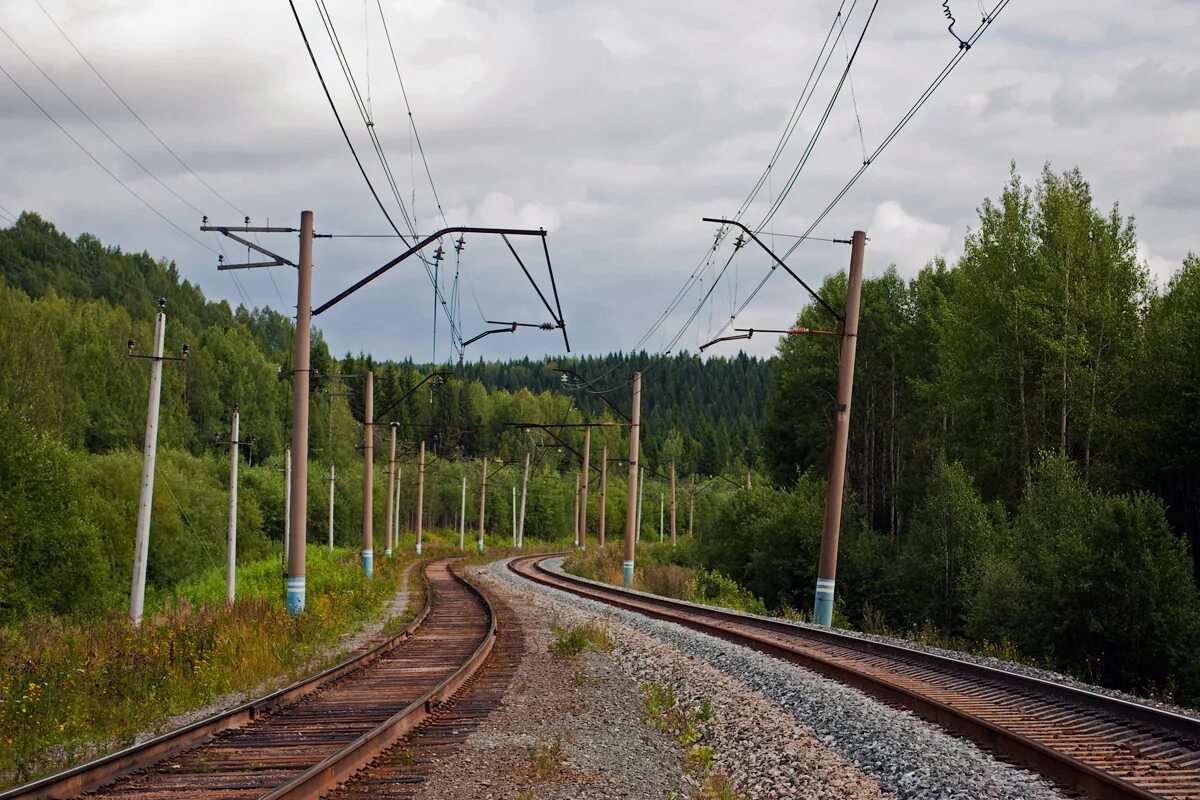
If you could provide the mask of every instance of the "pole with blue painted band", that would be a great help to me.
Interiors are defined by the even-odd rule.
[[[640,426],[641,373],[635,372],[632,377],[633,389],[630,429],[630,445],[629,468],[627,487],[627,503],[624,550],[623,583],[626,588],[632,588],[635,562],[637,511],[637,501],[638,465]]]
[[[305,605],[305,577],[301,576],[296,578],[287,578],[286,591],[287,610],[290,615],[295,616],[299,615],[304,609]]]
[[[846,308],[843,325],[833,435],[828,476],[823,529],[814,600],[814,623],[826,626],[831,626],[838,555],[841,516],[846,469],[851,407],[866,235],[863,231],[855,231],[853,235]]]
[[[367,371],[365,375],[364,390],[364,456],[363,479],[363,536],[362,555],[364,575],[369,578],[373,576],[373,440],[374,436],[373,411],[373,371]]]
[[[301,217],[301,227],[297,279],[297,306],[293,372],[292,454],[290,543],[286,589],[287,610],[290,615],[296,616],[303,612],[305,605],[306,548],[307,534],[307,477],[309,433],[308,429],[310,373],[311,313],[311,283],[313,252],[313,212],[303,211]]]

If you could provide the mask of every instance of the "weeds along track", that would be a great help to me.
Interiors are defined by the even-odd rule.
[[[404,631],[340,665],[262,699],[84,765],[0,794],[0,800],[75,797],[90,791],[89,797],[153,800],[217,797],[227,800],[275,800],[316,797],[344,781],[415,728],[423,724],[475,674],[490,653],[496,634],[495,612],[483,594],[451,570],[451,558],[430,562],[425,568],[427,602],[416,620]]]
[[[658,619],[670,621],[780,657],[847,684],[973,740],[1005,759],[1020,763],[1072,789],[1103,800],[1154,800],[1200,798],[1200,719],[1069,686],[889,644],[855,638],[837,632],[644,594],[549,571],[541,562],[554,556],[539,555],[511,560],[509,569],[535,582]]]

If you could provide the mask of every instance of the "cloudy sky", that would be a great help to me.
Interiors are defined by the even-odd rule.
[[[734,215],[769,161],[841,1],[713,3],[456,0],[387,0],[381,4],[441,204],[450,225],[545,227],[574,350],[602,353],[634,346],[701,262],[716,231],[700,217]],[[73,236],[88,230],[110,243],[171,259],[210,296],[293,312],[295,277],[287,270],[217,273],[217,236],[199,233],[199,214],[171,192],[220,222],[295,225],[301,209],[312,209],[321,233],[378,234],[390,232],[338,131],[286,0],[189,3],[161,0],[39,0],[122,97],[191,168],[238,209],[217,198],[162,148],[93,74],[34,0],[0,0],[0,64],[105,166],[202,245],[162,221],[102,170],[0,74],[0,213],[36,210]],[[1136,218],[1142,255],[1161,282],[1200,241],[1194,226],[1200,205],[1200,55],[1192,40],[1200,24],[1196,0],[1012,2],[945,84],[814,233],[832,238],[867,229],[869,275],[894,264],[908,276],[938,253],[954,260],[980,201],[1002,189],[1012,160],[1030,178],[1044,165],[1082,168],[1102,208],[1115,201]],[[827,127],[768,230],[781,234],[803,231],[957,50],[937,0],[881,0]],[[408,129],[405,106],[375,1],[325,0],[352,71],[370,110],[400,193],[425,234],[442,222]],[[368,350],[382,357],[431,356],[432,289],[418,262],[408,262],[317,320],[335,352]],[[469,236],[461,263],[461,329],[467,338],[486,328],[483,318],[540,322],[548,317],[500,240]],[[745,221],[761,219],[799,158],[867,17],[871,0],[858,0],[811,104]],[[401,220],[313,0],[295,2],[349,133],[393,218]],[[346,239],[318,241],[313,300],[319,303],[401,251],[396,238]],[[677,345],[695,351],[726,319],[768,268],[766,256],[743,249]],[[739,326],[780,327],[795,317],[803,290],[779,273],[738,319]],[[469,347],[468,357],[539,356],[562,351],[556,335],[526,329]],[[813,283],[846,264],[847,247],[808,241],[788,261]],[[709,287],[707,275],[646,344],[651,351],[671,341]],[[166,187],[168,191],[103,136],[43,77],[18,46]],[[954,0],[957,30],[965,35],[981,21],[981,0]],[[526,261],[545,280],[539,247],[517,242]],[[295,238],[279,235],[261,241],[294,258]],[[438,358],[449,356],[445,318],[439,320]],[[755,337],[748,351],[770,352],[770,337]],[[244,249],[222,243],[230,261],[244,260]]]

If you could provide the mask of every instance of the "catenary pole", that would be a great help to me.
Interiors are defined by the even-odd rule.
[[[385,527],[385,556],[390,558],[392,554],[396,532],[394,528],[393,519],[395,500],[394,496],[396,484],[396,453],[397,425],[393,422],[390,426],[390,449],[388,465],[388,476]]]
[[[480,553],[484,552],[484,537],[487,478],[487,470],[488,462],[486,456],[481,459],[482,467],[482,473],[480,495],[480,506],[478,526],[478,539],[477,546]]]
[[[636,523],[636,490],[638,471],[638,460],[640,425],[641,377],[640,372],[634,372],[633,377],[632,401],[630,433],[629,475],[627,488],[628,496],[625,533],[623,571],[623,583],[626,588],[632,588],[635,567]]]
[[[290,481],[291,477],[291,452],[290,447],[285,449],[285,464],[284,468],[285,476],[284,499],[284,533],[283,538],[284,560],[287,564],[290,547],[290,521],[291,487]]]
[[[517,519],[516,488],[515,485],[511,487],[511,505],[512,527],[512,542],[514,549],[517,545],[517,535],[518,537]]]
[[[665,496],[660,492],[660,509],[659,544],[663,543],[664,539],[665,498]]]
[[[814,623],[830,627],[832,622],[841,516],[846,467],[851,407],[866,235],[864,231],[855,231],[853,235],[847,298],[839,366],[833,437],[828,476],[823,529],[814,601]]]
[[[228,523],[226,577],[227,591],[227,605],[233,605],[235,601],[236,579],[238,487],[238,476],[240,417],[238,408],[235,404],[232,416],[230,446],[230,499]]]
[[[590,452],[591,428],[585,428],[585,441],[582,474],[582,492],[580,504],[579,540],[578,545],[582,548],[586,548],[586,539],[588,512],[589,489],[590,485],[589,477],[590,467]]]
[[[530,464],[530,454],[527,452],[525,459],[522,482],[519,524],[518,525],[518,540],[517,545],[518,549],[523,548],[523,539],[525,523],[525,513]]]
[[[308,427],[310,374],[311,310],[311,283],[313,252],[313,211],[302,211],[297,278],[296,339],[294,349],[292,454],[296,462],[292,474],[291,541],[286,588],[287,608],[289,615],[296,616],[304,611],[306,596],[307,482],[309,432]]]
[[[676,484],[676,465],[673,459],[671,463],[670,482],[671,512],[670,521],[671,541],[672,547],[676,546],[677,538],[677,507]]]
[[[364,574],[368,578],[373,575],[373,441],[374,437],[373,408],[373,372],[368,370],[365,376],[364,401],[364,455],[363,478],[363,530],[362,558]]]
[[[416,552],[418,556],[422,553],[423,537],[423,510],[425,475],[425,442],[421,441],[419,446],[418,463],[418,479],[416,521],[415,527],[416,531]]]
[[[151,365],[151,374],[138,513],[135,541],[129,618],[132,626],[140,626],[143,610],[156,457],[165,334],[165,302],[160,300],[156,320],[155,335]]]
[[[460,551],[465,549],[465,514],[466,502],[467,480],[465,473],[462,477],[461,503],[459,523],[459,537],[458,548]]]
[[[607,484],[607,446],[602,446],[601,461],[601,477],[599,501],[598,540],[600,547],[604,547],[605,543],[606,506]]]

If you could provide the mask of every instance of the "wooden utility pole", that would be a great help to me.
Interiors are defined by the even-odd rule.
[[[459,537],[458,548],[460,551],[465,549],[465,513],[466,501],[467,479],[464,472],[461,483],[461,503],[459,525]]]
[[[227,605],[233,605],[235,601],[236,578],[237,540],[238,482],[240,417],[238,406],[235,405],[232,417],[230,445],[230,499],[228,525],[226,578],[227,588]]]
[[[364,455],[363,478],[363,531],[362,558],[364,574],[369,578],[373,575],[373,413],[373,371],[368,371],[365,376],[364,401]]]
[[[579,538],[578,547],[586,548],[586,536],[588,512],[588,506],[590,479],[589,473],[590,469],[590,426],[585,431],[585,441],[582,474],[582,494],[580,504]]]
[[[423,537],[423,509],[425,474],[425,441],[419,443],[418,464],[418,478],[417,503],[415,523],[416,541],[416,555],[422,554]]]
[[[832,622],[843,494],[845,478],[862,280],[862,273],[866,236],[863,231],[855,231],[853,235],[846,308],[843,326],[833,436],[828,477],[823,530],[814,601],[814,623],[830,627]]]
[[[487,476],[487,457],[481,458],[482,468],[482,472],[480,498],[480,508],[478,526],[478,539],[477,546],[480,553],[484,552],[485,532],[485,519]]]
[[[335,464],[331,462],[329,472],[328,537],[328,549],[332,551],[334,549],[335,519]]]
[[[400,504],[402,477],[402,466],[397,464],[396,470],[395,495],[394,499],[393,540],[394,547],[398,548],[401,535],[400,530]]]
[[[629,475],[627,488],[628,496],[625,536],[625,549],[623,567],[623,583],[626,588],[632,588],[635,565],[637,512],[636,508],[640,425],[641,373],[636,371],[633,376],[632,409],[630,431]]]
[[[645,469],[639,464],[638,477],[637,517],[637,526],[636,537],[639,542],[640,540],[642,529],[644,498]]]
[[[600,547],[604,548],[605,542],[606,506],[607,484],[607,448],[605,444],[602,448],[601,461],[601,477],[599,501],[598,539]]]
[[[688,530],[688,536],[691,537],[694,531],[694,513],[695,487],[695,476],[694,473],[691,477],[689,493],[689,507]]]
[[[394,528],[393,518],[395,501],[396,475],[395,477],[396,464],[397,424],[393,422],[390,426],[390,446],[388,468],[388,475],[385,528],[385,556],[389,558],[392,556],[394,541],[397,532]]]
[[[671,510],[670,523],[671,521],[671,543],[673,547],[676,546],[677,538],[677,508],[676,485],[676,465],[673,459],[671,463],[670,482]]]
[[[522,481],[519,522],[518,527],[518,538],[517,545],[518,549],[523,548],[523,539],[525,523],[525,513],[530,464],[530,454],[527,452],[525,459]]]
[[[575,477],[574,509],[573,510],[574,532],[574,544],[577,549],[580,545],[580,522],[579,518],[580,502],[580,475],[578,470]]]
[[[188,345],[183,345],[181,358],[164,357],[165,327],[165,300],[159,298],[152,355],[134,355],[132,351],[136,343],[132,339],[128,340],[129,356],[151,361],[151,374],[139,498],[139,506],[135,538],[129,619],[134,627],[140,626],[143,614],[145,585],[149,546],[149,538],[155,470],[162,378],[162,366],[165,361],[185,362],[188,354]]]

